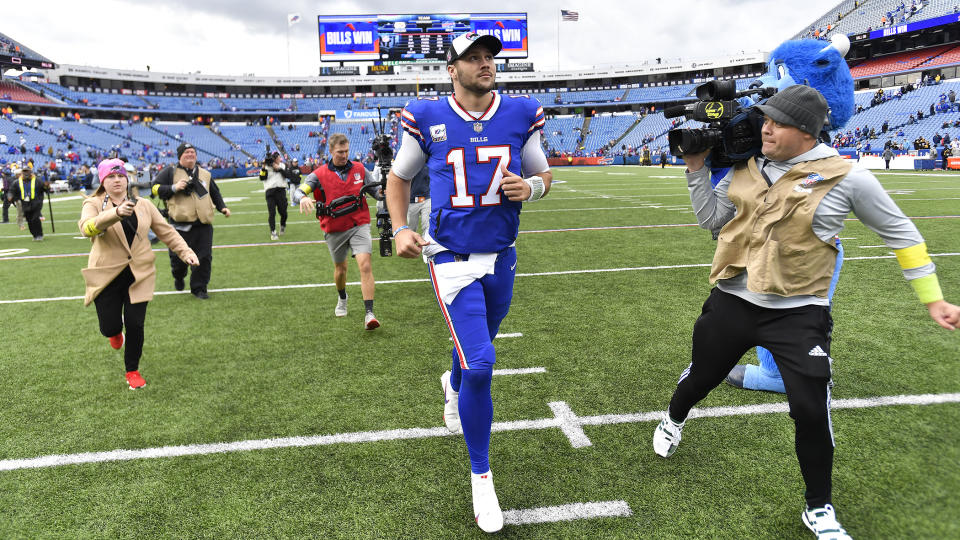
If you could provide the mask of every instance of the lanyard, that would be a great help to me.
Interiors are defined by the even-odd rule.
[[[30,199],[35,199],[35,191],[36,179],[34,178],[31,183],[30,190]],[[19,179],[19,185],[22,199],[25,198],[25,194],[23,182],[23,178],[22,175]]]

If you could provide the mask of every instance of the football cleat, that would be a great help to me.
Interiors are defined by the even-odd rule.
[[[473,505],[476,524],[486,533],[494,533],[499,531],[503,528],[504,520],[492,479],[492,473],[489,471],[482,474],[471,474]]]
[[[274,240],[279,240],[279,237],[276,231],[271,231],[270,238],[271,240],[276,241]]]
[[[666,458],[671,456],[675,451],[681,439],[681,435],[683,427],[683,423],[678,424],[673,422],[666,414],[664,418],[660,423],[655,430],[653,441],[653,446],[656,454]]]
[[[130,389],[135,390],[143,387],[147,384],[141,375],[138,370],[126,372],[126,379]]]
[[[451,371],[447,370],[441,377],[441,383],[444,395],[444,410],[443,417],[445,425],[450,432],[456,433],[461,431],[461,425],[458,408],[458,392],[454,391],[450,383]]]
[[[820,540],[852,540],[852,538],[842,527],[837,520],[834,508],[829,503],[822,507],[810,509],[805,509],[802,513],[802,521],[816,536]]]
[[[114,336],[111,336],[109,339],[110,346],[114,349],[119,350],[124,344],[125,336],[122,332]]]
[[[380,325],[379,321],[376,318],[372,312],[368,312],[365,314],[364,325],[365,330],[373,330],[379,327]]]
[[[346,297],[342,298],[339,298],[335,309],[335,316],[340,317],[345,317],[347,314],[347,298]]]

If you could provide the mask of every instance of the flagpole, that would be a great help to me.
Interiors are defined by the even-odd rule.
[[[287,46],[288,68],[288,76],[291,76],[290,52],[290,36],[289,34],[290,30],[290,26],[289,17],[288,15],[288,26],[286,34],[287,40]]]
[[[557,71],[560,72],[560,30],[561,14],[562,13],[558,12],[557,33]]]

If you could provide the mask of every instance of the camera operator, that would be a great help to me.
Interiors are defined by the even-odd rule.
[[[291,162],[285,172],[285,176],[288,183],[288,189],[290,202],[290,206],[297,206],[293,199],[294,199],[294,194],[301,182],[302,176],[297,158],[292,158]]]
[[[832,323],[827,295],[838,251],[834,241],[851,211],[894,251],[905,276],[935,322],[946,329],[960,328],[960,307],[945,302],[922,236],[867,169],[845,162],[834,149],[817,141],[828,117],[828,104],[818,90],[799,84],[783,89],[757,108],[764,114],[761,154],[738,163],[712,188],[706,151],[684,155],[691,200],[701,228],[720,232],[710,277],[714,286],[693,329],[692,361],[673,394],[667,413],[653,435],[655,453],[668,458],[676,449],[690,409],[721,383],[746,350],[758,344],[770,350],[781,372],[795,428],[795,448],[806,489],[802,520],[818,537],[849,538],[838,523],[831,501],[834,442],[829,406],[832,381],[830,350]]]
[[[268,212],[268,222],[270,229],[270,240],[278,240],[280,235],[284,234],[287,217],[287,203],[286,192],[287,188],[286,167],[279,152],[274,152],[266,156],[258,177],[264,184],[264,189]],[[279,234],[276,226],[276,212],[280,214],[280,225]]]
[[[23,168],[18,179],[12,183],[7,193],[8,198],[12,203],[20,202],[23,214],[34,241],[43,241],[43,230],[41,221],[44,193],[49,192],[49,183],[44,182],[33,173],[32,166],[28,163]]]
[[[178,164],[165,167],[155,178],[152,193],[167,203],[170,222],[196,254],[200,264],[191,270],[190,283],[191,293],[198,299],[209,299],[207,288],[211,276],[214,209],[229,218],[230,210],[225,205],[216,184],[208,171],[198,166],[196,149],[189,143],[181,143],[177,148]],[[171,249],[169,256],[176,290],[183,290],[188,267]]]
[[[313,212],[316,204],[328,205],[332,202],[343,197],[359,197],[356,210],[336,218],[323,209],[318,213],[321,228],[335,266],[334,277],[339,297],[335,310],[336,317],[347,316],[347,297],[346,290],[347,264],[346,259],[348,251],[352,251],[361,275],[361,289],[366,312],[363,326],[369,331],[381,326],[373,312],[375,284],[371,264],[372,242],[370,230],[370,212],[365,198],[361,193],[365,186],[378,184],[371,172],[358,162],[349,160],[349,140],[340,132],[329,137],[329,147],[332,157],[330,161],[311,172],[295,194],[295,200],[299,205],[301,213]],[[375,191],[376,198],[383,199],[379,187]]]
[[[410,204],[407,211],[407,226],[423,235],[429,229],[429,218],[431,210],[429,167],[425,164],[410,182]],[[380,168],[375,166],[372,172],[376,180],[380,182]],[[377,203],[378,215],[382,210],[383,201]]]

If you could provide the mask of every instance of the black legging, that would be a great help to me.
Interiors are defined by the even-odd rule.
[[[272,188],[265,191],[265,195],[268,209],[268,221],[271,232],[276,231],[275,213],[279,212],[281,220],[280,227],[285,227],[287,216],[287,205],[286,188]]]
[[[131,303],[129,296],[129,287],[134,281],[134,277],[128,265],[94,300],[98,316],[100,331],[104,336],[111,337],[121,333],[125,329],[124,360],[126,371],[137,371],[142,353],[144,338],[144,327],[145,315],[148,302]]]

